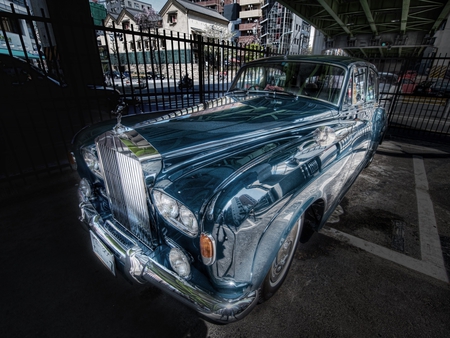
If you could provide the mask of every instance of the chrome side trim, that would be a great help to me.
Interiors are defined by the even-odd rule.
[[[236,321],[246,316],[258,302],[259,296],[258,289],[231,299],[223,298],[199,287],[192,280],[188,281],[180,277],[174,272],[164,266],[153,257],[148,254],[143,253],[136,240],[124,232],[120,231],[111,221],[104,221],[95,210],[91,202],[79,194],[81,214],[80,220],[88,224],[90,228],[115,255],[125,267],[125,272],[132,278],[140,283],[148,282],[162,289],[192,308],[210,320],[217,323],[228,323]],[[111,227],[117,230],[116,234],[111,233]]]

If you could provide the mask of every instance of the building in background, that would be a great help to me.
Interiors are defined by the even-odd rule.
[[[262,8],[264,5],[264,0],[240,0],[240,10],[239,17],[241,20],[239,27],[240,32],[239,43],[243,44],[256,43],[260,44],[261,28],[259,24],[263,18],[263,13]]]
[[[261,27],[261,44],[281,54],[287,53],[292,55],[297,54],[309,54],[310,52],[311,25],[277,2],[268,0],[263,7],[263,18],[260,23]]]
[[[231,28],[231,32],[235,31],[234,37],[234,42],[245,44],[258,44],[283,54],[287,52],[290,54],[311,54],[313,35],[314,30],[311,25],[274,0],[193,0],[197,4],[219,12],[223,10],[223,15],[232,23]]]
[[[225,8],[227,5],[234,4],[239,4],[239,0],[191,0],[190,2],[196,3],[197,4],[201,6],[215,11],[219,13],[220,14],[225,16]]]
[[[2,26],[0,30],[0,54],[10,54],[10,50],[12,55],[24,58],[37,59],[39,55],[39,49],[40,47],[37,42],[37,37],[32,35],[36,33],[27,21],[23,20],[18,20],[6,17],[2,20]],[[16,13],[25,14],[27,13],[26,8],[26,0],[16,0],[12,1],[6,0],[2,0],[0,3],[0,11],[7,12],[11,12],[11,5],[12,5]],[[2,32],[4,28],[5,33]]]
[[[212,29],[216,30],[215,36],[210,36],[221,41],[227,40],[230,35],[229,22],[226,18],[216,11],[191,2],[180,0],[168,0],[159,13],[162,18],[162,29],[179,33],[182,38],[185,33],[188,38],[197,40],[202,36],[206,36],[208,32]],[[193,58],[192,62],[197,63],[199,59],[197,48],[197,44],[190,44],[183,43],[175,45],[165,44],[161,48],[174,49],[192,49]]]
[[[92,1],[94,2],[105,3],[106,7],[108,13],[114,13],[118,14],[124,9],[138,11],[143,11],[147,9],[148,10],[152,8],[151,4],[145,2],[134,0],[104,0],[102,1]]]
[[[228,29],[229,20],[216,11],[206,8],[195,3],[182,0],[168,0],[159,13],[162,18],[162,29],[175,32],[182,34],[185,34],[194,38],[198,35],[202,35],[210,25],[215,25],[221,28],[224,32],[229,30]]]
[[[233,3],[225,4],[224,7],[223,15],[227,20],[231,21],[229,26],[231,35],[232,34],[233,38],[231,42],[233,43],[237,43],[239,42],[239,38],[241,35],[241,31],[240,33],[239,27],[241,20],[239,16],[240,12],[240,6],[238,2],[231,2]]]

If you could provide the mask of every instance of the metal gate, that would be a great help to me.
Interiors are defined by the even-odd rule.
[[[450,57],[430,55],[426,57],[408,58],[391,58],[375,59],[369,60],[376,65],[379,71],[379,81],[380,103],[387,109],[389,118],[389,135],[449,143],[450,129],[450,119],[449,115],[450,103]]]

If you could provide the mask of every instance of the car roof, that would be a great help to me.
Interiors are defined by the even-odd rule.
[[[362,59],[346,56],[324,55],[289,55],[287,56],[277,56],[267,57],[252,61],[248,62],[248,64],[252,63],[263,62],[272,62],[295,61],[322,62],[335,64],[342,67],[349,68],[355,64],[362,64],[369,65],[376,69],[374,65]]]

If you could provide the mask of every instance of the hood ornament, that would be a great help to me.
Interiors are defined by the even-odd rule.
[[[127,130],[127,128],[121,124],[122,114],[119,112],[117,116],[117,123],[113,128],[113,132],[116,134],[121,134]]]
[[[121,134],[127,130],[129,129],[121,124],[122,116],[121,112],[125,107],[125,105],[123,104],[119,104],[116,108],[116,109],[112,111],[113,114],[117,114],[117,123],[113,128],[113,132],[116,134]]]

